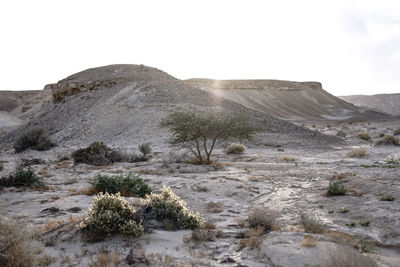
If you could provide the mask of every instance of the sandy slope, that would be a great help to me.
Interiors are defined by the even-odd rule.
[[[334,96],[322,89],[322,85],[317,82],[297,82],[273,80],[221,80],[199,79],[190,79],[185,82],[191,85],[210,92],[215,95],[223,97],[241,104],[247,107],[282,119],[294,121],[327,120],[366,119],[385,118],[385,114],[367,110],[357,107]]]

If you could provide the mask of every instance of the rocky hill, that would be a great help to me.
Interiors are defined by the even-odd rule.
[[[274,80],[222,80],[200,79],[190,79],[185,82],[195,87],[208,91],[217,96],[225,98],[241,104],[249,108],[283,119],[293,121],[328,120],[369,119],[385,118],[387,116],[378,112],[365,109],[358,107],[330,94],[323,89],[321,83],[315,82],[298,82]]]
[[[9,112],[18,107],[22,105],[32,98],[40,92],[39,90],[33,90],[29,91],[0,91],[0,111],[5,111]]]
[[[250,118],[254,124],[264,127],[270,133],[283,134],[294,134],[300,137],[315,136],[323,138],[327,138],[317,133],[265,114],[250,109],[232,101],[214,95],[206,91],[200,90],[159,70],[141,65],[111,65],[103,67],[89,69],[70,76],[54,84],[47,85],[42,93],[41,100],[27,111],[32,118],[4,137],[3,141],[9,142],[20,134],[34,128],[44,128],[51,136],[56,143],[67,145],[80,145],[99,140],[112,145],[125,146],[137,146],[137,144],[150,141],[154,144],[164,144],[168,135],[164,130],[159,128],[160,121],[170,110],[178,106],[189,106],[201,109],[215,108],[228,113],[237,113],[244,114]],[[23,112],[20,116],[24,116]]]
[[[344,100],[357,106],[370,108],[375,109],[391,114],[396,115],[400,115],[400,93],[396,94],[387,94],[365,95],[360,95],[340,96],[340,98]]]

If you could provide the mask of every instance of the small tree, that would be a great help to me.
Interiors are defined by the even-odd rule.
[[[172,145],[187,149],[193,153],[201,163],[205,162],[207,164],[211,163],[210,157],[217,142],[231,138],[251,140],[252,136],[258,129],[250,125],[247,119],[241,116],[235,115],[228,115],[222,112],[206,111],[207,112],[187,109],[180,109],[172,112],[165,118],[161,121],[161,126],[167,128],[172,132],[172,136],[169,141]],[[204,152],[206,158],[204,162],[203,153]]]

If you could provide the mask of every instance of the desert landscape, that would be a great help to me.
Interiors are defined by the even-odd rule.
[[[298,82],[274,80],[244,80],[178,79],[160,70],[142,65],[119,64],[87,69],[45,86],[41,91],[0,93],[0,194],[1,230],[0,265],[11,266],[400,266],[400,119],[398,109],[381,100],[381,107],[347,102],[327,92],[319,82]],[[194,152],[170,142],[174,132],[165,120],[178,109],[194,111],[193,116],[227,116],[235,121],[236,115],[245,118],[239,123],[252,128],[250,141],[234,137],[235,128],[217,140],[209,162],[200,162]],[[119,213],[118,208],[100,201],[109,201],[128,213],[129,221],[122,221],[122,214],[94,218],[96,209]],[[128,189],[116,183],[130,180]]]

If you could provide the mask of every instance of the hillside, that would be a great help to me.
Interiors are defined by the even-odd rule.
[[[39,90],[33,90],[31,91],[0,91],[0,111],[5,111],[9,112],[18,107],[22,105],[40,92]]]
[[[400,115],[400,93],[396,94],[387,94],[365,95],[360,95],[340,96],[340,98],[344,100],[357,106],[370,108],[375,109],[391,114],[396,115]]]
[[[223,97],[243,105],[249,108],[283,119],[293,121],[326,120],[370,119],[383,118],[387,115],[357,107],[338,98],[330,94],[323,89],[321,84],[317,82],[299,82],[272,80],[222,80],[200,79],[191,79],[186,81],[189,84],[196,87],[210,92],[217,96]]]
[[[250,109],[236,103],[195,88],[159,70],[141,65],[112,65],[104,67],[89,69],[70,76],[54,84],[47,85],[44,90],[42,100],[30,109],[32,119],[23,124],[19,128],[2,138],[8,141],[12,140],[21,133],[34,128],[44,128],[58,144],[77,145],[87,144],[97,140],[120,146],[135,146],[139,143],[151,141],[155,144],[164,144],[168,134],[164,130],[159,128],[160,120],[173,108],[179,106],[189,106],[200,109],[207,109],[214,108],[229,113],[239,113],[248,116],[255,125],[262,126],[271,133],[284,134],[295,134],[303,137],[320,135],[312,131]]]

